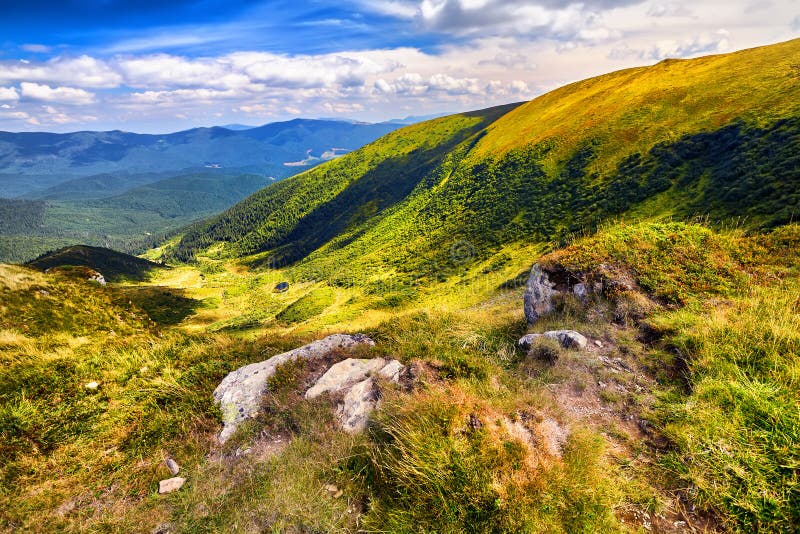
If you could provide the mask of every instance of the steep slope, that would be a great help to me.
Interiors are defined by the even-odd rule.
[[[247,254],[286,244],[299,237],[288,257],[295,260],[304,253],[313,250],[351,225],[368,220],[402,200],[416,188],[424,177],[441,166],[449,151],[471,138],[488,124],[516,105],[512,104],[477,112],[452,116],[408,127],[387,136],[312,173],[304,173],[301,179],[285,181],[263,190],[206,223],[199,225],[184,238],[176,254],[185,258],[198,248],[219,241],[234,242],[233,252]],[[311,230],[304,234],[303,226]]]
[[[524,105],[446,117],[399,130],[350,155],[263,190],[215,219],[191,229],[171,253],[173,257],[186,260],[217,241],[223,243],[213,253],[232,256],[264,253],[262,262],[297,264],[300,278],[385,277],[393,272],[401,282],[455,272],[471,261],[486,259],[506,245],[517,241],[553,243],[617,216],[677,216],[708,215],[716,221],[745,216],[749,227],[768,227],[791,221],[800,200],[800,39],[727,55],[680,61],[665,61],[651,67],[625,70],[567,86]]]

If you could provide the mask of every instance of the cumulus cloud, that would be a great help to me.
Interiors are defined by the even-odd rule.
[[[16,88],[12,87],[0,87],[0,101],[14,101],[19,100],[19,94]]]
[[[671,2],[669,3],[655,3],[650,6],[647,12],[648,16],[659,18],[664,17],[687,17],[692,16],[692,12],[685,5],[680,3]]]
[[[26,112],[22,111],[0,111],[0,120],[6,120],[15,122],[19,121],[23,121],[27,124],[36,126],[40,124],[39,120],[35,117]]]
[[[728,50],[729,46],[729,31],[721,29],[713,33],[705,33],[682,40],[664,40],[657,42],[646,54],[647,58],[659,60],[669,58],[682,58],[711,53],[719,53]]]
[[[233,65],[242,69],[252,80],[272,87],[305,88],[331,87],[335,85],[350,87],[364,85],[368,76],[392,71],[400,67],[399,63],[386,57],[372,57],[366,54],[328,54],[313,56],[284,56],[265,53],[241,53],[230,56]]]
[[[531,39],[544,38],[592,40],[603,40],[615,35],[614,31],[601,25],[602,12],[619,7],[637,4],[644,0],[592,0],[574,1],[546,0],[424,0],[416,2],[404,1],[383,2],[363,4],[381,13],[415,21],[421,28],[431,31],[464,35],[511,35]]]
[[[35,83],[27,82],[20,83],[21,94],[23,98],[51,102],[57,102],[67,104],[88,104],[94,102],[94,94],[82,89],[67,87],[52,87]]]
[[[527,83],[521,80],[514,80],[508,83],[497,80],[491,80],[484,83],[478,77],[458,78],[442,73],[438,73],[426,78],[418,73],[406,73],[390,82],[382,78],[377,80],[374,85],[376,91],[383,94],[417,97],[434,94],[451,96],[478,95],[488,95],[495,96],[516,95],[530,92]]]
[[[72,58],[57,57],[45,62],[39,62],[35,63],[30,61],[0,62],[0,83],[17,82],[34,82],[56,84],[76,84],[82,87],[95,88],[111,88],[119,86],[122,81],[122,76],[106,62],[86,55]]]

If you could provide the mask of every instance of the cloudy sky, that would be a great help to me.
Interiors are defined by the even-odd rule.
[[[741,49],[800,37],[800,0],[585,0],[578,2],[551,0],[185,0],[1,1],[0,13],[0,129],[61,131],[112,129],[147,132],[165,132],[202,125],[235,123],[258,124],[296,117],[344,117],[368,121],[478,108],[532,98],[567,82],[631,66],[651,64],[665,58],[689,57]]]

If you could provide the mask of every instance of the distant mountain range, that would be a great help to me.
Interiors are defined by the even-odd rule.
[[[129,252],[137,252],[184,225],[221,211],[267,185],[359,148],[400,127],[396,124],[371,124],[346,121],[297,119],[254,127],[241,126],[199,128],[163,135],[139,134],[125,132],[25,133],[0,132],[0,243],[0,261],[25,261],[51,249],[76,243],[110,246]]]
[[[284,164],[304,160],[310,155],[316,157],[309,163],[322,161],[323,155],[335,148],[354,150],[399,127],[396,123],[369,124],[344,121],[297,119],[246,129],[232,129],[220,127],[199,128],[163,135],[139,134],[120,131],[66,133],[25,132],[21,133],[0,132],[0,197],[28,196],[32,198],[51,197],[53,192],[44,192],[57,185],[81,177],[116,174],[123,183],[133,175],[135,185],[141,185],[142,175],[151,173],[155,181],[169,174],[188,173],[207,168],[221,168],[227,171],[261,174],[279,179],[295,174],[299,170]]]

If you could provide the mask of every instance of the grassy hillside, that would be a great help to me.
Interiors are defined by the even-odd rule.
[[[556,243],[617,216],[709,216],[716,222],[735,220],[753,229],[788,223],[795,215],[800,184],[800,134],[800,91],[795,66],[800,60],[800,40],[727,55],[683,61],[667,61],[651,67],[618,72],[562,88],[522,106],[443,118],[400,130],[355,153],[261,191],[220,216],[191,229],[170,253],[172,258],[187,260],[217,242],[212,252],[223,257],[258,253],[272,265],[295,264],[302,278],[355,276],[370,278],[372,273],[390,274],[401,285],[433,269],[447,277],[468,264],[487,259],[511,242],[528,241]]]
[[[88,267],[101,273],[108,281],[129,280],[144,280],[152,270],[168,268],[166,266],[133,256],[104,248],[78,245],[63,248],[43,255],[26,263],[27,266],[44,271],[57,267],[72,266],[79,266]]]
[[[681,532],[683,522],[701,531],[789,532],[798,519],[796,374],[798,347],[797,304],[800,232],[795,224],[752,236],[684,223],[616,224],[544,256],[509,257],[497,276],[502,281],[535,259],[548,266],[633,281],[633,291],[596,295],[584,305],[567,298],[532,331],[572,327],[600,343],[583,352],[558,349],[555,364],[541,363],[518,350],[516,340],[525,330],[520,286],[491,287],[486,298],[477,294],[481,281],[460,276],[471,297],[443,282],[429,289],[438,305],[390,307],[386,315],[364,315],[359,300],[370,297],[370,288],[294,283],[286,294],[272,294],[271,274],[202,259],[203,274],[185,266],[157,273],[152,285],[106,288],[61,274],[48,275],[18,267],[0,268],[4,296],[0,325],[4,371],[0,373],[0,429],[3,439],[0,526],[32,531],[149,530],[249,532],[254,530],[399,531],[436,530],[585,532]],[[395,357],[413,366],[421,381],[413,389],[387,389],[368,433],[353,437],[336,430],[327,402],[304,401],[295,389],[303,367],[287,367],[264,400],[267,412],[224,447],[213,441],[218,424],[210,393],[227,371],[335,331],[366,331],[378,344],[363,356]],[[129,296],[148,290],[150,304],[170,286],[185,288],[185,297],[202,299],[196,314],[179,322],[139,307]],[[245,314],[257,303],[275,305],[273,322],[224,329],[208,322],[227,308]],[[520,426],[541,424],[557,433],[569,428],[561,456],[554,456],[520,438]],[[177,495],[156,496],[157,481],[169,476],[162,460],[175,457],[189,481]],[[84,383],[100,381],[99,392],[87,392]],[[281,268],[273,279],[290,274]]]
[[[195,227],[184,237],[174,255],[179,258],[187,259],[198,249],[218,241],[232,243],[231,253],[248,254],[283,245],[298,238],[310,238],[312,242],[295,245],[297,250],[289,253],[290,259],[298,259],[348,227],[368,220],[385,211],[404,199],[428,173],[439,167],[450,150],[472,137],[489,123],[513,107],[512,105],[472,113],[452,116],[404,128],[332,163],[321,167],[317,172],[304,173],[301,179],[282,182],[263,190],[217,217]],[[312,226],[307,234],[302,237],[303,225]],[[323,235],[312,237],[312,230],[322,231]]]

